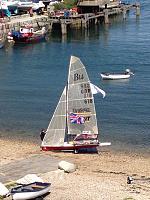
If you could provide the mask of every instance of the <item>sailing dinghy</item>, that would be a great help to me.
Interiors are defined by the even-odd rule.
[[[80,60],[80,59],[74,56],[71,56],[69,68],[68,79],[67,85],[64,89],[57,106],[48,127],[44,138],[41,145],[42,150],[46,151],[50,150],[53,151],[57,150],[60,151],[71,150],[75,152],[81,149],[89,149],[104,145],[110,145],[110,143],[99,143],[98,132],[97,121],[94,100],[93,94],[100,92],[105,96],[105,92],[96,86],[91,84],[87,73],[85,67]]]

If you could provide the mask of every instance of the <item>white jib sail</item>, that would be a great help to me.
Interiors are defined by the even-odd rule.
[[[97,121],[95,109],[94,99],[93,95],[91,91],[90,81],[84,65],[82,63],[79,58],[72,56],[71,57],[69,70],[68,79],[68,85],[67,98],[68,126],[68,134],[72,135],[76,135],[84,133],[93,134],[98,134]],[[83,124],[74,123],[73,124],[69,118],[70,113],[73,113],[78,115],[84,117],[85,121]]]
[[[62,146],[64,143],[65,134],[66,124],[66,87],[65,87],[54,113],[52,118],[47,129],[46,134],[42,143],[42,146]]]

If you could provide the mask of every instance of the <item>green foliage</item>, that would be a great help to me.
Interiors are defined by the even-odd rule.
[[[64,0],[64,2],[54,4],[54,10],[56,11],[57,10],[70,9],[76,6],[78,1],[76,0]]]
[[[16,186],[17,185],[15,181],[11,181],[13,182],[6,183],[5,186],[9,189]]]
[[[76,0],[64,0],[64,4],[66,5],[66,8],[70,9],[71,8],[75,6],[76,6],[78,1]]]

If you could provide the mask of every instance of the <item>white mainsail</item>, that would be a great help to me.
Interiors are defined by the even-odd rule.
[[[47,129],[46,134],[42,143],[42,146],[60,146],[64,144],[65,133],[66,129],[66,87],[65,87],[63,92],[61,96],[52,118]]]
[[[74,113],[80,116],[83,116],[85,120],[85,123],[81,124],[71,123],[71,122],[67,116],[68,121],[68,134],[72,135],[85,134],[83,133],[92,134],[98,134],[97,122],[95,108],[93,95],[91,91],[90,81],[84,65],[82,63],[79,58],[72,56],[71,57],[69,69],[68,79],[67,98],[67,109],[68,115],[70,114],[68,113]]]

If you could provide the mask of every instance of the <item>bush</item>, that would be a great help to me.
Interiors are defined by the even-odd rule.
[[[66,8],[70,9],[77,5],[77,2],[79,1],[75,0],[64,0],[64,4],[66,7]]]
[[[74,7],[76,7],[78,1],[76,0],[65,0],[62,2],[53,4],[54,8],[55,11],[60,10],[66,9],[70,9]]]

